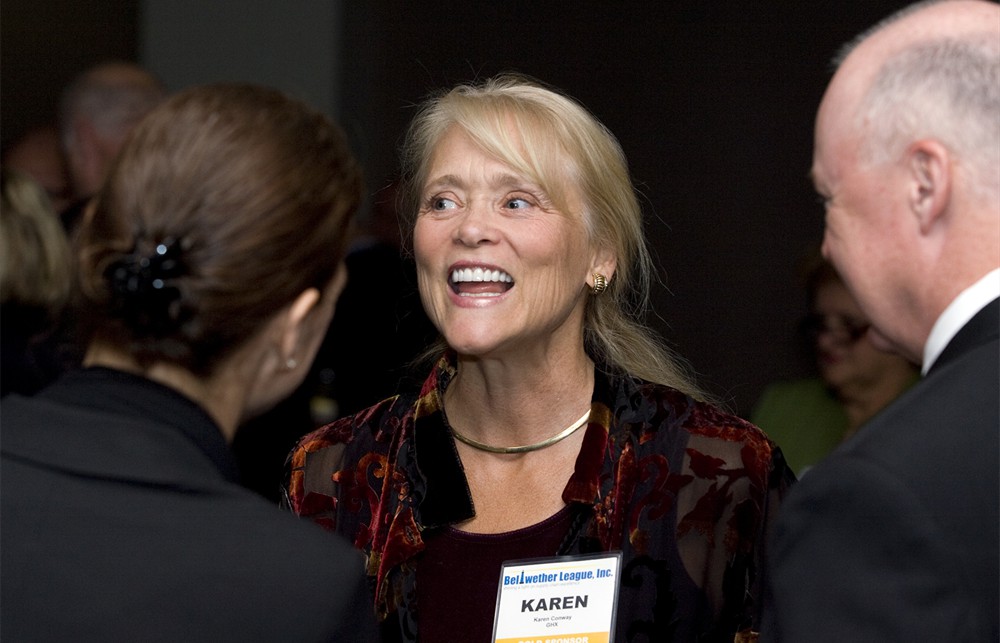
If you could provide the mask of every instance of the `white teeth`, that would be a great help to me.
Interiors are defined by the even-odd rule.
[[[452,272],[451,279],[454,283],[469,282],[500,282],[513,283],[512,277],[508,274],[499,270],[486,270],[478,267],[474,268],[457,269]]]

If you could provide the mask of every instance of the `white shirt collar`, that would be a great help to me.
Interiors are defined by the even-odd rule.
[[[966,323],[988,304],[1000,296],[1000,267],[988,273],[957,296],[947,307],[936,321],[926,342],[923,355],[922,374],[926,374],[951,340]]]

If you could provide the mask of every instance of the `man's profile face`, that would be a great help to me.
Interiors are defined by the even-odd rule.
[[[900,237],[898,220],[893,216],[894,204],[893,183],[896,171],[894,163],[869,163],[862,156],[863,132],[855,131],[858,127],[851,95],[845,95],[842,87],[831,86],[831,90],[824,99],[817,117],[812,177],[817,191],[823,199],[825,210],[825,224],[823,254],[836,268],[874,325],[873,342],[881,348],[890,348],[882,332],[891,329],[895,318],[889,293],[893,292],[900,267],[896,242]]]

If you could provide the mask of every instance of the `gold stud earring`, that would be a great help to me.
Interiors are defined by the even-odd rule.
[[[605,291],[607,287],[607,279],[603,274],[599,273],[594,273],[593,276],[594,280],[594,284],[590,293],[595,296],[599,295]]]

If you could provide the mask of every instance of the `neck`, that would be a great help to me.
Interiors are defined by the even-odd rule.
[[[498,446],[532,445],[550,438],[574,423],[590,408],[594,382],[594,365],[582,352],[570,360],[544,360],[538,363],[513,367],[508,363],[465,358],[459,358],[458,372],[445,393],[445,407],[449,422],[454,429],[477,442]]]
[[[590,408],[584,414],[573,423],[558,433],[544,440],[531,444],[508,446],[500,446],[483,443],[466,436],[452,427],[452,434],[458,440],[478,450],[496,454],[521,454],[541,450],[554,445],[567,438],[585,425],[591,414]]]
[[[101,366],[126,372],[143,377],[173,389],[200,405],[216,423],[227,442],[231,443],[235,435],[241,415],[241,395],[239,389],[230,385],[225,385],[227,378],[216,376],[203,378],[195,375],[187,370],[176,365],[164,362],[157,362],[146,368],[141,367],[131,355],[107,344],[96,342],[89,346],[83,362],[84,366]]]

